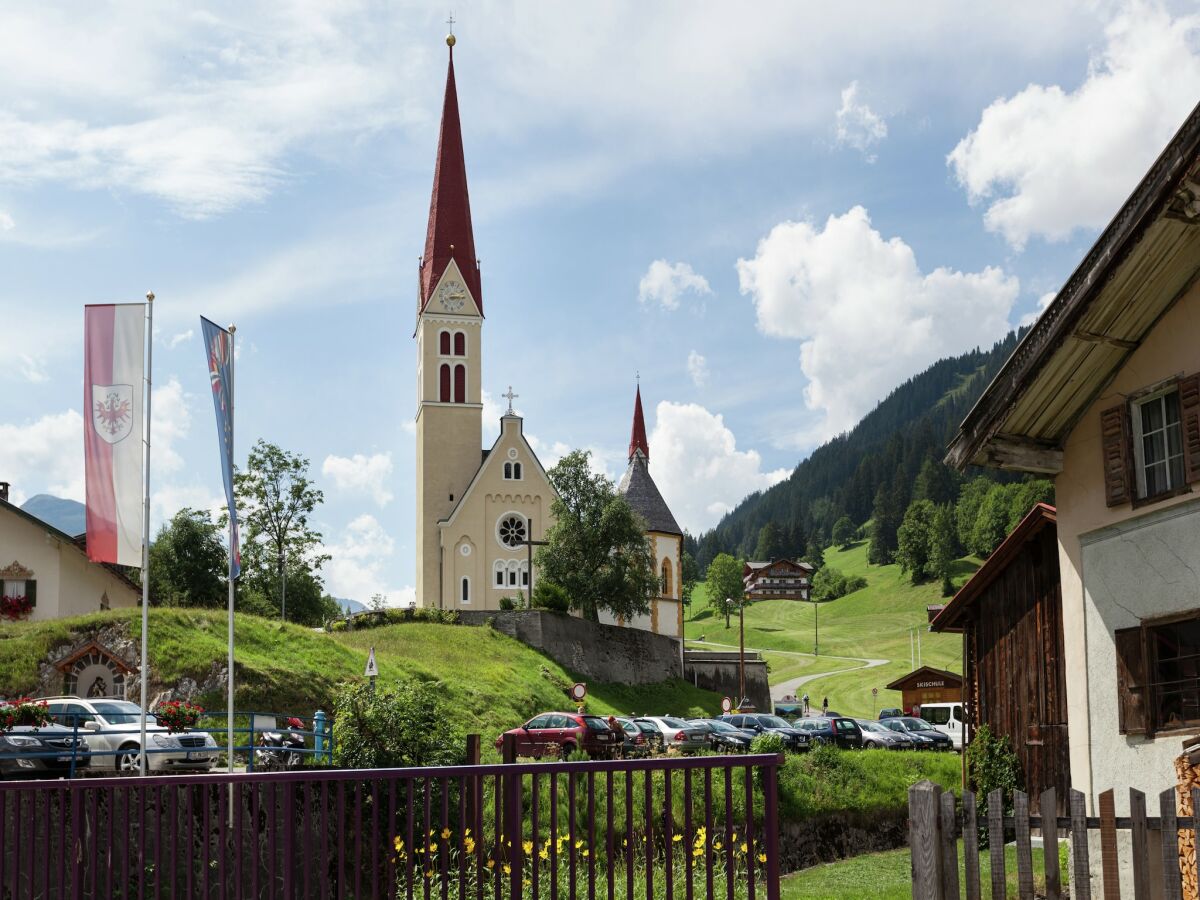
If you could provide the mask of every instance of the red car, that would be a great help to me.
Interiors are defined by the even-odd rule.
[[[515,735],[518,756],[540,757],[549,751],[562,756],[581,750],[591,757],[609,758],[615,755],[623,740],[623,735],[610,729],[606,721],[600,716],[574,713],[552,712],[538,715],[523,725],[505,733]],[[504,736],[500,735],[495,742],[496,749],[502,749]]]

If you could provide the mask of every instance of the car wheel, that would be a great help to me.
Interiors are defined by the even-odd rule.
[[[124,774],[136,774],[140,772],[141,764],[141,755],[136,744],[127,744],[121,747],[116,757],[115,767],[118,772]]]
[[[565,759],[572,754],[576,752],[576,745],[569,742],[561,745],[562,758]]]

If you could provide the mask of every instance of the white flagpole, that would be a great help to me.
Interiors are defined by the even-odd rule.
[[[229,516],[228,622],[227,705],[228,772],[234,773],[234,751],[235,745],[234,722],[234,615],[235,583],[233,571],[234,561],[234,509],[229,509]],[[234,407],[235,325],[229,325],[230,342],[229,368],[230,372],[229,397],[230,465],[232,466],[232,451],[234,436]],[[232,817],[233,807],[231,802],[230,814]]]
[[[144,453],[145,475],[143,505],[142,581],[141,662],[140,768],[140,775],[146,776],[148,768],[146,721],[148,711],[148,612],[150,505],[150,467],[153,322],[153,303],[155,296],[152,291],[146,293],[147,307],[147,337],[145,387],[145,426]]]

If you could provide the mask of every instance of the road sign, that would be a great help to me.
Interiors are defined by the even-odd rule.
[[[374,678],[378,676],[378,670],[374,648],[373,645],[370,649],[369,655],[364,674],[364,677]]]
[[[872,693],[873,697],[878,695],[878,688],[872,688]]]
[[[587,688],[586,683],[579,682],[573,685],[571,689],[571,696],[574,701],[578,702],[582,702],[585,698],[587,694]]]
[[[724,714],[729,714],[733,707],[733,703],[730,697],[726,696],[722,698],[721,707]]]

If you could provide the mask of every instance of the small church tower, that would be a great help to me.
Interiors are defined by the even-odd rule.
[[[481,337],[483,314],[480,274],[475,251],[453,61],[454,35],[448,36],[449,62],[424,253],[419,266],[416,328],[417,356],[416,475],[416,599],[420,606],[439,606],[442,595],[438,523],[452,512],[480,466],[482,450]]]

